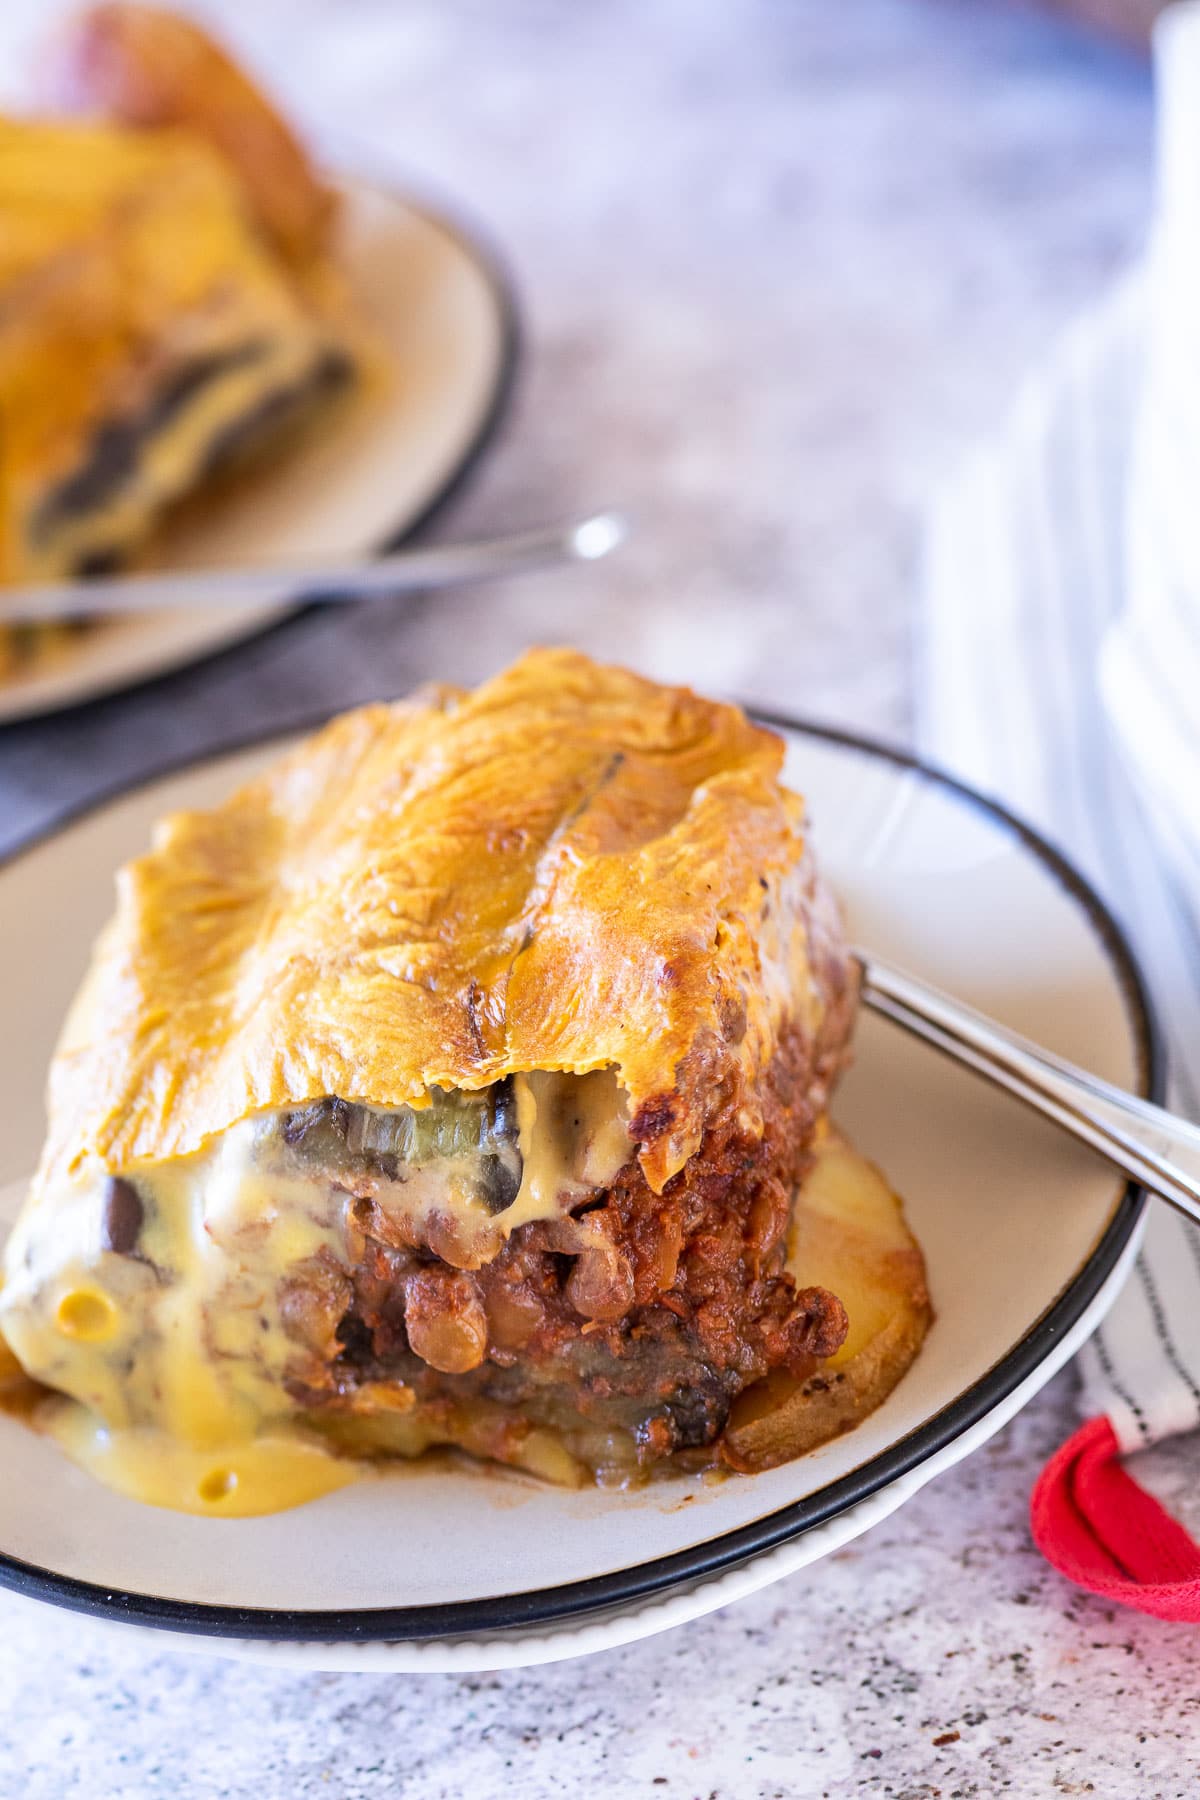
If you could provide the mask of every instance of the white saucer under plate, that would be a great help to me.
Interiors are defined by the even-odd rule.
[[[492,253],[453,219],[384,186],[348,179],[342,183],[344,260],[354,287],[393,366],[392,380],[349,400],[301,442],[171,527],[156,561],[162,566],[185,569],[256,563],[273,566],[367,554],[398,544],[448,493],[489,439],[510,388],[518,344],[512,290]],[[0,684],[0,724],[73,705],[168,672],[259,632],[286,616],[297,595],[285,583],[276,597],[238,605],[198,606],[107,619]]]
[[[172,1635],[178,1646],[315,1668],[467,1671],[550,1661],[637,1639],[727,1603],[842,1546],[987,1438],[1062,1365],[1103,1314],[1132,1255],[1142,1200],[1098,1161],[1010,1100],[881,1021],[866,1016],[836,1110],[839,1120],[900,1189],[926,1254],[937,1319],[917,1363],[885,1403],[854,1432],[787,1466],[749,1479],[670,1478],[637,1493],[569,1492],[480,1468],[414,1465],[366,1479],[306,1507],[265,1518],[218,1521],[143,1508],[102,1488],[14,1420],[0,1419],[7,1479],[0,1490],[0,1583],[34,1597]],[[1108,1079],[1147,1093],[1158,1089],[1154,1034],[1136,967],[1101,903],[1050,848],[987,800],[884,749],[813,728],[787,726],[789,780],[808,795],[816,841],[858,938]],[[162,811],[214,802],[278,751],[278,743],[189,768],[114,799],[12,858],[0,871],[0,980],[11,1028],[0,1037],[0,1180],[13,1182],[30,1168],[39,1148],[42,1076],[62,1014],[111,900],[113,868],[142,847]]]

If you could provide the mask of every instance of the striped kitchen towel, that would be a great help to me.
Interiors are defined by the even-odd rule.
[[[1073,857],[1122,918],[1147,975],[1165,1036],[1172,1107],[1200,1121],[1200,4],[1166,14],[1156,40],[1159,117],[1158,208],[1147,267],[1072,331],[1049,366],[1021,392],[1000,438],[975,456],[933,511],[928,535],[918,732],[925,752],[1025,814]],[[1084,1586],[1163,1617],[1200,1620],[1200,1547],[1134,1482],[1117,1457],[1200,1426],[1200,1231],[1163,1205],[1154,1205],[1134,1274],[1080,1358],[1084,1426],[1046,1468],[1033,1497],[1034,1536],[1052,1561]]]

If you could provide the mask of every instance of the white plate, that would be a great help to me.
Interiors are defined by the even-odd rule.
[[[396,543],[442,500],[490,436],[509,389],[516,353],[515,315],[509,286],[489,253],[450,220],[384,188],[356,181],[342,184],[344,259],[356,291],[395,365],[395,378],[380,395],[354,399],[333,411],[326,427],[194,516],[171,527],[158,561],[169,568],[201,568],[252,562],[271,564],[371,553]],[[75,704],[172,670],[262,630],[286,614],[296,594],[282,586],[278,598],[238,606],[192,607],[104,620],[25,672],[0,683],[0,724]]]
[[[399,1468],[289,1513],[235,1522],[144,1509],[102,1489],[15,1422],[0,1419],[7,1480],[0,1491],[0,1582],[27,1593],[132,1622],[203,1634],[207,1647],[339,1667],[489,1667],[572,1654],[695,1616],[846,1541],[980,1441],[1042,1384],[1101,1315],[1133,1234],[1141,1203],[1106,1167],[1018,1106],[882,1022],[867,1016],[836,1112],[864,1151],[882,1164],[902,1193],[927,1257],[937,1320],[916,1365],[884,1405],[854,1432],[777,1471],[715,1483],[676,1477],[637,1494],[561,1492],[516,1476],[442,1466]],[[798,728],[789,733],[789,778],[808,794],[821,857],[844,898],[854,935],[1110,1080],[1145,1091],[1154,1084],[1152,1034],[1136,970],[1100,904],[1052,852],[983,799],[868,745]],[[28,1171],[40,1145],[42,1072],[95,931],[110,909],[113,866],[143,846],[152,820],[166,808],[212,803],[278,751],[276,745],[187,770],[112,802],[11,861],[0,873],[0,980],[11,1028],[0,1036],[0,1181]]]

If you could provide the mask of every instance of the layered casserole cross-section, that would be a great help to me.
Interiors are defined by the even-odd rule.
[[[339,327],[312,305],[254,230],[237,184],[211,148],[185,132],[136,133],[105,125],[0,119],[0,578],[29,580],[81,573],[119,563],[147,534],[164,510],[242,448],[350,374],[351,357]]]
[[[738,711],[562,651],[535,651],[472,694],[447,689],[345,715],[215,810],[172,816],[119,880],[118,904],[66,1026],[50,1077],[48,1142],[34,1188],[9,1248],[0,1325],[27,1372],[76,1403],[64,1434],[109,1480],[167,1504],[272,1506],[343,1479],[356,1461],[449,1445],[563,1481],[626,1481],[659,1467],[734,1462],[731,1413],[763,1381],[787,1381],[792,1400],[835,1362],[848,1328],[841,1297],[787,1264],[792,1220],[852,1029],[856,983],[834,903],[815,870],[801,801],[781,784],[782,742]]]
[[[72,111],[0,118],[0,627],[3,623],[3,585],[63,579],[118,568],[149,544],[179,501],[211,486],[212,478],[272,453],[355,377],[382,365],[340,268],[335,195],[318,179],[298,141],[261,92],[213,40],[186,18],[129,0],[109,0],[73,20],[59,45],[63,94]],[[14,627],[0,638],[0,674],[17,667],[61,628]]]

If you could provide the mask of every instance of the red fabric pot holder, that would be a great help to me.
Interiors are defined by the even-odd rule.
[[[1107,1418],[1097,1417],[1086,1422],[1044,1467],[1031,1500],[1031,1524],[1036,1545],[1055,1568],[1088,1591],[1163,1620],[1200,1621],[1200,1547],[1155,1499],[1143,1490],[1121,1465],[1116,1437]]]

